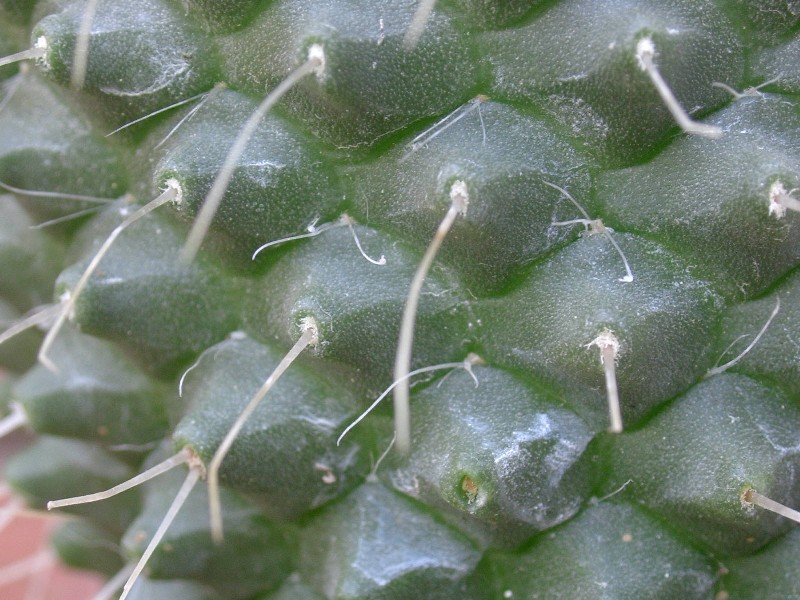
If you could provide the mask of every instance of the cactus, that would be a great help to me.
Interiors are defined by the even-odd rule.
[[[99,572],[109,581],[99,597],[234,600],[431,598],[786,598],[800,596],[800,579],[793,564],[800,516],[800,379],[795,302],[800,261],[800,8],[796,2],[740,0],[397,1],[393,0],[60,0],[56,2],[0,0],[0,149],[0,434],[26,427],[37,439],[8,462],[3,480],[29,508],[58,510],[69,517],[52,539],[64,563]]]

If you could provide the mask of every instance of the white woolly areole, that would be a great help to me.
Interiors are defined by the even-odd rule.
[[[469,195],[467,186],[465,182],[461,180],[457,180],[452,184],[449,195],[452,203],[458,212],[464,216],[466,215],[469,202]]]
[[[40,66],[44,70],[50,70],[50,65],[48,55],[49,55],[48,50],[49,47],[48,42],[45,36],[39,36],[34,44],[34,48],[42,51],[41,56],[37,60]]]
[[[318,61],[318,66],[315,67],[313,73],[320,79],[324,74],[326,63],[325,53],[321,44],[313,44],[309,47],[308,56],[308,61]]]
[[[173,203],[178,206],[182,205],[183,197],[183,192],[182,187],[179,181],[175,178],[169,178],[165,183],[165,191],[170,190],[175,190],[175,197]]]
[[[594,339],[586,345],[587,349],[593,346],[597,346],[601,351],[601,362],[604,362],[604,350],[611,349],[613,358],[616,359],[619,352],[620,343],[614,333],[610,329],[605,329]]]
[[[636,56],[639,67],[643,71],[647,71],[648,67],[645,61],[645,57],[652,58],[655,54],[655,47],[651,37],[644,37],[637,43],[636,52]]]
[[[315,319],[311,316],[307,316],[302,318],[300,322],[300,326],[301,332],[311,331],[312,336],[309,342],[309,346],[315,347],[319,344],[318,329],[318,325]]]

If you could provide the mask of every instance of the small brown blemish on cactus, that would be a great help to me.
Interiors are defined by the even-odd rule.
[[[632,542],[633,538],[632,534],[628,533],[624,533],[622,536],[622,540],[624,543],[628,543]]]
[[[451,205],[440,224],[415,273],[410,286],[402,317],[394,370],[394,378],[397,383],[394,393],[395,430],[397,434],[397,450],[402,455],[407,455],[410,449],[409,375],[416,314],[422,285],[440,247],[458,215],[466,215],[469,202],[469,194],[465,181],[457,180],[452,185],[450,191]]]
[[[468,504],[473,504],[477,500],[478,494],[480,490],[477,484],[473,479],[468,476],[464,476],[461,483],[461,489]]]
[[[194,222],[184,246],[181,251],[181,261],[192,262],[197,254],[231,180],[241,157],[250,139],[266,114],[289,90],[306,77],[313,74],[321,78],[324,74],[326,62],[322,46],[314,43],[309,49],[306,61],[289,74],[282,82],[265,97],[240,130],[223,163]]]
[[[663,78],[654,62],[656,52],[654,43],[650,37],[643,37],[637,44],[635,55],[640,68],[646,72],[665,105],[679,126],[687,133],[715,139],[721,137],[723,131],[719,127],[696,122],[691,119],[680,104],[667,83]]]
[[[337,482],[337,478],[332,468],[329,466],[319,463],[315,463],[314,468],[317,472],[318,471],[322,473],[321,481],[327,485],[331,485]]]
[[[292,347],[278,364],[261,387],[250,400],[231,426],[226,435],[216,450],[208,466],[208,477],[209,507],[212,537],[216,543],[221,543],[224,537],[219,486],[219,470],[232,445],[249,418],[269,391],[297,357],[309,346],[316,346],[319,342],[319,333],[317,324],[312,317],[305,317],[301,323],[301,335]]]
[[[750,487],[746,487],[739,497],[744,510],[752,510],[754,506],[757,506],[775,513],[799,523],[800,523],[800,512],[773,500],[759,493]]]
[[[618,339],[611,330],[605,329],[594,339],[586,345],[587,349],[595,345],[600,351],[600,360],[604,369],[609,410],[610,425],[608,431],[612,433],[619,433],[623,432],[623,427],[615,368],[620,346]]]

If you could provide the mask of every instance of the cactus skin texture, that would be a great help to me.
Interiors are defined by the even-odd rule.
[[[238,415],[298,340],[297,356],[243,423],[219,464],[222,544],[213,539],[208,507],[218,495],[200,479],[126,597],[151,600],[406,599],[748,599],[800,597],[797,523],[764,507],[761,497],[800,510],[800,266],[800,3],[794,0],[439,0],[413,37],[416,3],[394,0],[53,0],[0,0],[0,51],[11,54],[35,47],[35,58],[0,68],[0,321],[9,327],[31,317],[37,325],[0,343],[0,409],[8,425],[28,428],[37,438],[9,461],[2,478],[29,507],[110,488],[176,454],[204,478]],[[52,537],[63,562],[119,580],[116,597],[180,489],[188,468],[179,457],[176,469],[105,501],[62,509],[72,517]],[[393,367],[412,281],[434,236],[442,245],[422,281],[413,326],[410,436],[393,447],[393,413],[388,400],[339,437],[396,377]],[[225,168],[228,182],[199,253],[188,263],[182,249],[193,222]],[[289,75],[294,82],[243,139],[238,137],[254,110]],[[165,203],[117,234],[115,227],[166,189]],[[41,365],[36,350],[62,308],[69,310]],[[84,283],[81,278],[112,230],[116,238]]]

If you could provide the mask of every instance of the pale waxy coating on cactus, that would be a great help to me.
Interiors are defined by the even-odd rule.
[[[104,597],[211,600],[419,598],[793,598],[800,588],[796,569],[800,392],[798,307],[800,154],[797,65],[800,13],[781,0],[552,0],[541,2],[482,0],[278,0],[0,1],[0,235],[0,428],[28,430],[41,438],[10,462],[4,476],[12,490],[31,507],[53,506],[76,515],[53,540],[64,561],[108,577]],[[395,410],[381,400],[398,391]]]

